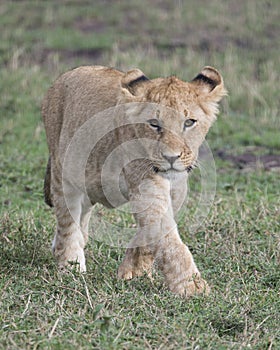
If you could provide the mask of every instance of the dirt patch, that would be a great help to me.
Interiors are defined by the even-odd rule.
[[[163,48],[163,49],[172,50],[179,48],[186,48],[184,49],[192,48],[195,50],[204,52],[211,51],[217,51],[222,52],[226,49],[229,44],[229,40],[223,35],[219,29],[215,34],[213,30],[210,37],[206,30],[201,29],[196,31],[196,35],[189,34],[185,34],[184,37],[178,36],[171,37],[168,41],[162,43],[160,39],[153,42],[154,45],[160,49]]]
[[[36,63],[40,65],[51,65],[53,61],[56,61],[58,56],[60,61],[68,62],[70,63],[75,60],[79,59],[83,60],[84,64],[97,64],[97,62],[101,61],[103,57],[107,50],[103,48],[93,48],[89,49],[79,49],[75,50],[69,49],[42,49],[38,50],[29,59]],[[24,62],[28,62],[28,57],[23,57]]]
[[[232,162],[235,166],[242,170],[259,169],[263,169],[267,171],[280,171],[280,154],[265,154],[259,155],[252,152],[247,152],[237,155],[231,155],[222,150],[220,150],[217,154],[219,158]]]
[[[59,54],[65,58],[70,58],[68,59],[76,58],[80,58],[87,59],[93,61],[99,58],[103,55],[106,50],[102,48],[95,48],[93,49],[88,49],[68,50],[62,50],[58,51]]]
[[[108,25],[106,22],[96,18],[94,19],[87,19],[79,18],[75,20],[74,27],[75,28],[84,33],[101,33],[106,31],[108,27]]]

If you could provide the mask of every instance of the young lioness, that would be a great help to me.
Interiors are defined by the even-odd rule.
[[[202,143],[218,111],[218,103],[226,93],[221,76],[217,70],[211,67],[206,67],[190,82],[184,82],[174,76],[149,80],[140,70],[136,69],[124,73],[115,69],[99,66],[86,66],[69,71],[58,78],[48,92],[43,102],[42,112],[50,155],[45,178],[45,199],[47,204],[54,207],[57,220],[57,228],[53,243],[53,252],[61,268],[75,261],[82,272],[86,270],[84,248],[88,238],[88,225],[92,206],[97,202],[109,207],[116,207],[129,200],[138,226],[137,234],[128,246],[125,257],[118,271],[118,278],[129,279],[150,272],[154,261],[164,275],[166,283],[172,292],[188,297],[196,293],[207,292],[209,288],[206,282],[201,278],[188,247],[181,241],[174,218],[184,199],[188,173],[196,163],[199,147]]]

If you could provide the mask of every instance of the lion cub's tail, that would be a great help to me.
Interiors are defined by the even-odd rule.
[[[44,197],[45,203],[51,207],[53,207],[53,204],[51,196],[51,157],[49,157],[47,166],[44,181]]]

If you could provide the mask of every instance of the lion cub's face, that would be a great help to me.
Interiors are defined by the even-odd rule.
[[[201,73],[189,83],[182,81],[175,77],[163,78],[149,80],[138,70],[128,72],[122,82],[123,88],[124,102],[127,103],[126,114],[133,125],[134,136],[141,143],[145,158],[151,161],[154,170],[161,173],[190,171],[196,162],[198,150],[215,118],[218,108],[217,104],[226,93],[221,76],[214,68],[205,67]]]

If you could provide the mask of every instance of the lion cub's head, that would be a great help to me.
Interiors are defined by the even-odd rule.
[[[206,66],[191,82],[185,82],[174,76],[150,80],[138,69],[127,72],[122,79],[122,92],[121,103],[126,103],[126,118],[133,126],[133,137],[142,140],[141,146],[145,151],[145,158],[152,162],[154,170],[158,172],[178,172],[189,171],[193,166],[197,158],[198,150],[215,118],[218,111],[218,103],[226,93],[221,75],[216,69]]]

